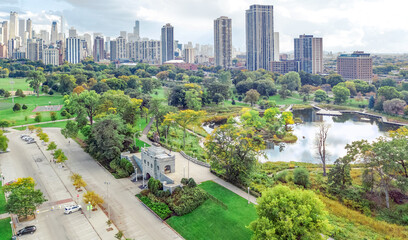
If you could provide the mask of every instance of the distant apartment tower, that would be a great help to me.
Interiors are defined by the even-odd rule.
[[[300,67],[299,71],[303,71],[307,73],[314,74],[323,73],[323,42],[322,38],[317,38],[312,35],[300,35],[299,38],[294,38],[294,55],[295,61],[300,61]]]
[[[2,23],[3,37],[4,38],[0,39],[0,41],[1,41],[6,45],[8,45],[8,41],[9,37],[8,38],[9,33],[8,28],[8,23],[7,21],[3,21]]]
[[[214,50],[215,62],[217,66],[221,66],[226,69],[230,68],[232,64],[232,20],[227,17],[223,16],[214,20]]]
[[[41,30],[40,33],[40,37],[43,41],[44,44],[49,45],[50,41],[50,39],[49,32],[45,30]]]
[[[76,38],[77,36],[77,32],[75,28],[73,27],[72,26],[69,30],[69,36],[68,34],[69,38]]]
[[[284,75],[285,74],[292,71],[298,72],[300,67],[300,63],[299,61],[291,60],[283,60],[281,61],[272,61],[270,71]]]
[[[26,26],[26,30],[28,33],[28,39],[29,39],[33,38],[32,33],[33,29],[32,28],[32,21],[31,19],[27,19]]]
[[[47,48],[43,50],[43,61],[45,65],[49,65],[58,66],[59,64],[59,50],[53,46],[52,45]]]
[[[357,79],[366,81],[371,83],[373,79],[373,64],[372,59],[369,53],[364,53],[364,51],[356,51],[351,54],[341,54],[337,59],[337,71],[344,79],[351,80]]]
[[[2,43],[0,43],[0,58],[5,58],[9,57],[7,55],[7,45]]]
[[[133,28],[133,34],[135,39],[138,40],[140,39],[140,29],[139,22],[137,19],[135,22],[135,26]]]
[[[9,39],[12,39],[16,37],[18,33],[18,13],[16,12],[10,12],[10,16],[9,33]]]
[[[41,39],[28,39],[27,42],[26,55],[27,59],[31,60],[32,61],[38,61],[42,59],[43,55],[43,43]]]
[[[24,19],[20,19],[19,22],[19,29],[18,36],[19,36],[23,39],[25,36],[25,32],[26,28],[25,25],[26,21]]]
[[[83,44],[80,38],[70,37],[66,39],[66,45],[65,52],[66,50],[65,58],[66,56],[66,61],[73,64],[80,63],[81,59]]]
[[[260,69],[270,70],[270,62],[274,60],[274,32],[273,9],[273,5],[251,5],[249,10],[246,10],[246,39],[247,61],[247,70],[254,71]]]
[[[57,22],[55,21],[52,22],[51,31],[51,38],[50,43],[52,44],[56,44],[56,43],[58,40],[58,31]]]
[[[126,38],[125,38],[121,36],[116,39],[116,47],[117,55],[117,59],[123,59],[127,58],[126,51]]]
[[[127,54],[128,58],[133,59],[134,61],[146,63],[151,64],[161,64],[161,56],[160,58],[161,50],[161,46],[160,48],[161,41],[157,40],[147,40],[143,39],[145,40],[141,40],[134,42],[127,43]]]
[[[195,61],[195,53],[196,49],[194,48],[186,47],[188,48],[184,48],[183,53],[183,58],[186,63],[194,63]]]
[[[117,42],[116,40],[112,40],[111,42],[110,40],[110,59],[111,61],[115,61],[118,60],[117,47]]]
[[[94,39],[93,52],[93,57],[95,62],[99,62],[101,60],[105,59],[104,46],[104,38],[99,36],[98,36]]]
[[[164,25],[161,30],[161,36],[162,56],[162,63],[174,59],[174,27],[170,25],[172,24],[167,23],[169,24]]]
[[[280,60],[279,41],[279,32],[274,32],[274,61],[278,61]]]

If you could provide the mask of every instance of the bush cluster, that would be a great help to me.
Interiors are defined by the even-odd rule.
[[[134,167],[133,166],[130,162],[125,159],[118,159],[110,162],[110,167],[116,171],[118,177],[121,178],[127,177],[131,175],[134,171]]]
[[[196,187],[187,187],[189,186],[175,190],[172,195],[168,200],[168,203],[171,209],[179,216],[181,216],[189,213],[196,209],[199,206],[206,200],[208,199],[208,193],[203,190],[203,189]]]
[[[153,211],[162,219],[165,219],[170,216],[172,212],[166,204],[162,202],[159,202],[153,201],[147,196],[138,195],[139,199]]]

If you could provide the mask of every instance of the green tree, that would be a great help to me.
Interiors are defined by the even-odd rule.
[[[17,89],[16,93],[15,91],[15,96],[18,96],[24,98],[26,96],[21,89]]]
[[[404,107],[406,106],[406,102],[403,100],[396,98],[394,99],[385,101],[383,104],[383,111],[389,114],[399,115],[403,115],[404,113]]]
[[[58,120],[57,119],[57,113],[52,111],[50,113],[50,117],[52,121]]]
[[[186,90],[185,97],[186,103],[188,108],[193,110],[198,111],[201,109],[202,101],[200,95],[201,94],[194,89],[192,89],[187,91]]]
[[[334,193],[338,193],[345,190],[346,188],[352,184],[352,179],[350,173],[351,168],[350,166],[350,162],[351,158],[347,156],[340,158],[338,158],[335,162],[334,167],[332,167],[328,173],[328,184],[330,191]],[[351,146],[347,145],[346,149],[350,147]]]
[[[162,125],[166,115],[167,114],[170,112],[175,112],[176,110],[175,108],[164,103],[163,100],[157,99],[153,99],[150,103],[149,114],[150,114],[154,117],[155,121],[156,129],[159,135],[160,135],[160,133],[159,126]]]
[[[329,75],[327,79],[327,83],[331,85],[331,87],[333,87],[340,83],[344,81],[341,76],[342,75],[336,74],[333,74]]]
[[[41,122],[42,121],[42,117],[41,113],[37,112],[34,119],[36,122]]]
[[[58,92],[60,92],[62,94],[68,94],[72,92],[76,85],[76,80],[74,76],[67,74],[59,74],[59,83]]]
[[[21,105],[19,103],[15,103],[14,107],[13,105],[13,110],[14,112],[22,110],[21,109]]]
[[[390,100],[395,98],[399,98],[401,96],[395,87],[387,86],[382,86],[384,87],[380,87],[377,92],[377,95],[385,98],[385,100]]]
[[[76,138],[79,130],[78,125],[76,122],[69,120],[68,120],[66,124],[65,128],[61,129],[61,134],[66,138],[70,137],[71,138]]]
[[[26,81],[27,82],[28,82],[30,87],[33,88],[37,95],[38,98],[39,96],[39,90],[42,84],[42,83],[46,81],[46,79],[43,72],[41,71],[32,71],[28,73],[28,77]]]
[[[100,103],[100,95],[98,94],[94,91],[87,91],[87,90],[82,92],[78,95],[79,94],[72,94],[66,103],[70,108],[71,106],[73,110],[78,113],[85,113],[89,120],[91,125],[93,124],[94,118],[97,113],[98,108]]]
[[[294,183],[298,185],[305,187],[303,188],[308,188],[310,185],[309,173],[307,169],[303,167],[299,167],[294,170]]]
[[[0,120],[0,126],[2,129],[3,131],[5,127],[6,128],[10,126],[11,126],[11,125],[10,121],[6,120]]]
[[[11,192],[9,196],[6,204],[6,208],[8,212],[18,215],[20,217],[26,217],[34,214],[36,207],[40,205],[46,201],[41,190],[35,190],[34,188],[35,184],[32,178],[26,178],[24,179],[20,179],[14,184],[7,186],[9,187],[4,189],[6,190],[4,191]]]
[[[341,86],[337,85],[332,88],[332,91],[334,95],[335,103],[343,103],[347,101],[350,96],[350,90],[348,88]]]
[[[253,89],[250,90],[246,92],[246,96],[244,100],[246,102],[250,102],[252,107],[259,99],[260,95],[257,90]]]
[[[8,145],[9,139],[5,136],[3,131],[1,129],[0,132],[0,151],[6,151],[8,147]]]
[[[369,105],[367,106],[371,109],[373,109],[375,104],[375,100],[373,96],[371,96],[369,100]]]
[[[261,197],[257,200],[258,204],[256,208],[259,218],[250,224],[249,228],[254,232],[252,239],[256,240],[273,239],[281,240],[294,239],[323,239],[322,234],[329,234],[332,228],[327,219],[327,212],[324,210],[325,206],[317,196],[312,191],[296,189],[293,190],[285,186],[279,185],[264,192]]]
[[[296,72],[291,72],[279,77],[277,81],[279,83],[277,84],[286,85],[288,90],[293,91],[299,90],[301,86],[301,80],[299,74]]]
[[[47,150],[50,151],[57,149],[57,146],[55,142],[53,141],[48,145]]]
[[[314,93],[314,97],[316,97],[313,99],[317,102],[322,102],[327,100],[328,99],[328,95],[327,94],[324,90],[319,89]]]
[[[204,144],[206,148],[208,157],[211,162],[211,167],[220,174],[224,176],[227,180],[233,183],[243,183],[244,181],[249,175],[256,164],[258,156],[262,155],[262,151],[265,147],[265,146],[262,136],[257,134],[254,128],[239,126],[231,117],[226,124],[222,125],[214,130],[211,135],[207,136]]]

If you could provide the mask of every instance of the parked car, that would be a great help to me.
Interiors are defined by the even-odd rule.
[[[78,211],[82,210],[82,207],[79,205],[73,205],[65,207],[64,212],[64,214],[68,214]]]
[[[26,226],[25,228],[21,229],[17,232],[17,236],[21,236],[27,234],[33,234],[36,230],[37,229],[36,226],[32,225],[30,226]]]
[[[25,141],[33,140],[35,139],[29,136],[25,137],[22,139]]]
[[[31,144],[37,142],[33,139],[32,139],[28,141],[27,140],[27,144]]]

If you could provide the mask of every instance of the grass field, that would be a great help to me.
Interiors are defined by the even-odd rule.
[[[229,239],[237,240],[239,239],[246,240],[250,239],[252,235],[252,231],[245,227],[258,217],[257,216],[253,203],[248,205],[247,200],[239,196],[225,188],[211,181],[207,181],[198,186],[202,188],[228,206],[227,210],[210,200],[208,200],[198,208],[191,213],[183,216],[174,216],[167,220],[167,223],[183,236],[186,240],[195,239]]]
[[[48,128],[52,127],[55,128],[65,128],[66,124],[66,121],[62,121],[64,122],[54,122],[50,123],[38,124],[34,125],[35,127]],[[19,130],[21,131],[26,130],[27,127],[25,126],[21,127],[17,127],[13,129]]]
[[[0,240],[10,240],[12,236],[12,231],[10,223],[11,219],[10,218],[0,219]]]
[[[5,207],[6,201],[2,186],[1,185],[1,181],[0,184],[0,214],[6,213],[7,212]]]
[[[250,104],[239,102],[236,101],[235,107],[236,106],[250,107]],[[233,106],[235,105],[232,105],[232,101],[230,100],[225,100],[224,102],[224,106]]]
[[[20,125],[32,123],[35,123],[34,119],[35,113],[31,112],[36,106],[55,105],[63,105],[63,96],[59,95],[50,96],[48,95],[38,97],[34,96],[28,96],[24,98],[19,98],[21,97],[14,98],[15,103],[19,103],[21,105],[26,104],[29,109],[21,110],[17,112],[13,112],[12,108],[13,106],[11,98],[7,99],[0,100],[0,120],[4,120],[15,121],[12,125]],[[51,121],[49,112],[42,112],[42,122]],[[56,118],[61,119],[61,117],[58,113]],[[29,120],[25,121],[25,116],[27,116]]]
[[[299,104],[304,104],[302,97],[297,94],[293,94],[293,96],[289,96],[289,97],[285,99],[281,99],[279,95],[270,96],[269,99],[270,100],[275,101],[277,105],[282,105]]]
[[[153,93],[151,95],[153,99],[167,99],[165,92],[166,91],[165,88],[159,88],[161,89],[157,89],[153,90]],[[157,92],[159,94],[154,94]]]
[[[12,86],[10,83],[10,81],[14,81],[13,88],[15,92],[18,89],[20,89],[24,91],[32,91],[32,88],[30,88],[28,83],[26,82],[26,78],[0,78],[0,89],[4,89],[8,91],[10,91],[12,90]]]

